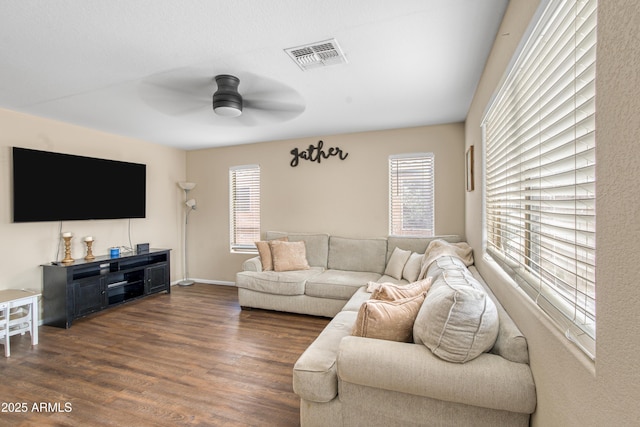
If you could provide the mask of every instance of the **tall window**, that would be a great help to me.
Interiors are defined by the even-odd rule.
[[[393,155],[389,157],[389,234],[399,236],[432,236],[434,232],[434,153],[416,153],[414,154]]]
[[[230,180],[230,241],[231,251],[244,252],[256,250],[254,242],[260,240],[260,167],[257,165],[245,165],[230,168],[229,174]]]
[[[595,359],[596,316],[595,249],[596,218],[595,207],[596,178],[595,163],[595,118],[596,0],[551,0],[545,7],[540,19],[501,87],[483,122],[486,148],[486,189],[485,197],[487,250],[543,310],[558,322],[567,337]]]

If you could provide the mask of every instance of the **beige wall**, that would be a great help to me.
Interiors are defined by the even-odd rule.
[[[229,248],[229,167],[247,164],[259,164],[261,168],[261,229],[306,232],[321,232],[350,237],[378,237],[388,235],[388,157],[392,154],[418,152],[433,152],[435,156],[436,211],[435,216],[437,234],[462,234],[464,230],[464,125],[459,123],[445,125],[307,138],[187,152],[188,178],[198,184],[191,194],[198,200],[198,209],[190,218],[189,258],[190,276],[198,279],[233,282],[243,260],[250,256],[243,254],[231,254]],[[325,152],[330,147],[339,147],[349,155],[343,162],[335,156],[324,160],[320,164],[303,161],[296,167],[290,167],[290,151],[295,148],[305,149],[310,145],[316,145],[322,138]]]
[[[147,218],[131,220],[131,236],[132,244],[147,242],[153,247],[172,248],[172,280],[177,280],[181,275],[180,253],[181,249],[182,212],[180,203],[183,194],[175,183],[186,178],[186,151],[161,146],[6,110],[0,109],[0,166],[1,170],[0,187],[0,234],[2,242],[0,246],[0,289],[13,288],[26,288],[41,289],[41,265],[55,260],[59,239],[60,222],[12,223],[11,150],[13,146],[147,164]],[[95,240],[93,253],[97,255],[105,255],[109,246],[129,246],[128,219],[115,220],[66,221],[62,223],[63,231],[73,232],[76,237],[72,240],[72,256],[79,259],[85,255],[85,249],[81,240],[83,236],[92,235]],[[34,169],[34,179],[56,180],[56,176],[42,176]],[[59,191],[73,191],[73,183],[61,183]],[[91,179],[80,175],[78,179]],[[65,257],[61,250],[59,258]]]
[[[637,401],[640,394],[640,325],[638,318],[640,295],[637,276],[637,256],[640,252],[640,199],[638,191],[640,162],[638,143],[640,139],[640,45],[636,37],[640,22],[640,9],[634,1],[599,1],[597,68],[597,259],[597,361],[592,362],[566,340],[550,321],[497,271],[494,265],[482,256],[482,192],[475,191],[466,195],[466,234],[475,251],[477,266],[528,339],[532,366],[538,394],[538,407],[533,419],[533,426],[590,426],[637,425],[640,415]],[[512,0],[510,4],[469,113],[466,124],[466,146],[476,146],[476,168],[480,185],[482,157],[480,121],[490,97],[502,75],[538,2],[529,0]]]

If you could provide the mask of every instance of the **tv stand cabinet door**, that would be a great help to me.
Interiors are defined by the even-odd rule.
[[[74,318],[81,317],[94,312],[99,311],[106,307],[108,303],[104,277],[97,277],[79,281],[77,281],[72,284],[74,297],[73,310]]]
[[[146,292],[148,294],[164,291],[170,292],[169,273],[168,264],[164,263],[162,264],[156,265],[146,268],[145,274]]]

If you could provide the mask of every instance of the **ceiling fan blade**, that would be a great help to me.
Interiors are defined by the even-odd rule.
[[[301,104],[289,102],[273,100],[267,100],[245,99],[244,104],[245,108],[263,110],[276,112],[291,113],[297,115],[301,114],[305,110],[305,106]]]
[[[244,110],[243,116],[245,115],[253,117],[257,123],[262,124],[280,123],[294,119],[304,112],[305,106],[300,104],[273,100],[246,100]]]
[[[199,109],[210,106],[211,98],[215,84],[210,74],[197,69],[187,68],[174,70],[149,76],[141,81],[138,86],[138,92],[141,99],[152,108],[167,115],[178,116],[191,113]]]
[[[242,119],[244,124],[248,126],[259,126],[268,125],[285,122],[293,119],[298,116],[302,112],[300,112],[269,110],[270,109],[245,108],[242,115],[238,119]]]

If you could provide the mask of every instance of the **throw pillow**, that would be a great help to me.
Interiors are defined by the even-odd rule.
[[[273,265],[271,251],[270,241],[256,241],[255,244],[257,248],[260,259],[262,266],[262,271],[269,271],[273,270]],[[288,241],[288,237],[283,237],[274,240],[283,241]]]
[[[290,271],[295,270],[306,270],[310,268],[306,257],[306,247],[304,241],[291,242],[277,241],[271,241],[271,253],[273,261],[273,267],[276,272]]]
[[[271,250],[267,241],[257,241],[253,243],[255,243],[260,259],[262,266],[262,271],[267,271],[272,270],[273,266],[272,265]]]
[[[403,342],[412,342],[413,338],[413,327],[416,316],[425,298],[426,292],[414,297],[393,301],[369,300],[364,302],[360,307],[352,333],[352,335],[357,336]]]
[[[401,249],[396,247],[393,252],[387,264],[384,274],[395,278],[399,280],[402,278],[402,273],[405,265],[411,254],[411,251]]]
[[[418,278],[421,268],[421,263],[424,256],[423,254],[419,254],[414,252],[410,256],[405,265],[402,274],[402,278],[410,282],[415,282]]]
[[[384,283],[374,290],[370,299],[374,299],[388,301],[393,301],[401,299],[413,297],[420,294],[428,292],[431,286],[431,278],[430,278],[405,285],[400,285],[389,283]]]
[[[379,288],[382,284],[383,283],[378,282],[370,281],[367,283],[367,287],[366,292],[371,293],[372,293]]]
[[[490,297],[486,294],[479,283],[472,283],[475,279],[459,275],[453,280],[447,280],[448,272],[445,271],[434,283],[425,300],[417,316],[413,330],[415,342],[423,344],[431,350],[433,354],[448,362],[465,363],[492,349],[498,334],[499,324],[497,309]]]

